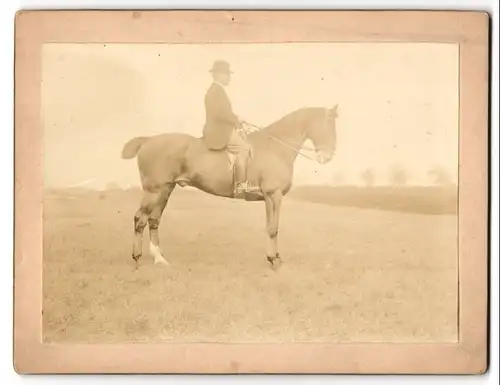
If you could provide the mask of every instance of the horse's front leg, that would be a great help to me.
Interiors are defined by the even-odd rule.
[[[266,194],[265,196],[267,233],[268,237],[267,242],[267,260],[274,266],[279,266],[281,261],[278,249],[278,241],[279,221],[282,198],[282,194],[281,191],[276,191],[271,194]]]

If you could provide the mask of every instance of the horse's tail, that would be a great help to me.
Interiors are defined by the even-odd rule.
[[[121,153],[121,157],[124,159],[131,159],[135,157],[141,147],[149,138],[145,137],[135,137],[127,142],[124,146]]]

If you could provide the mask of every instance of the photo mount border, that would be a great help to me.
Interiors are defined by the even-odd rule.
[[[221,11],[128,10],[116,11],[30,10],[17,12],[15,22],[15,127],[14,304],[14,368],[19,373],[327,373],[372,374],[481,374],[488,369],[488,227],[489,149],[488,145],[489,111],[489,41],[490,15],[481,11]],[[289,343],[277,344],[213,343],[111,344],[54,345],[42,343],[42,238],[43,134],[40,112],[41,51],[43,43],[205,43],[209,42],[228,43],[354,42],[459,43],[459,70],[460,82],[459,105],[459,254],[459,343]]]

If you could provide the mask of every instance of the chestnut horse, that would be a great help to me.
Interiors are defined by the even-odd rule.
[[[132,254],[133,258],[137,263],[142,254],[143,230],[149,225],[150,243],[149,250],[155,263],[168,265],[160,248],[158,230],[163,211],[175,186],[192,186],[207,193],[220,197],[233,198],[234,176],[232,161],[225,150],[212,151],[207,149],[202,139],[180,133],[167,133],[154,136],[133,138],[124,145],[122,152],[122,159],[137,158],[143,192],[142,202],[134,217],[134,229],[135,235]],[[255,190],[246,194],[245,201],[265,201],[267,228],[267,260],[275,267],[281,262],[278,249],[278,234],[281,200],[289,191],[292,185],[294,163],[298,155],[304,155],[301,151],[306,140],[310,139],[314,146],[315,158],[310,158],[322,164],[329,162],[333,157],[336,146],[336,132],[337,104],[332,108],[309,107],[295,110],[268,126],[248,134],[247,138],[252,148],[248,169],[248,179]]]

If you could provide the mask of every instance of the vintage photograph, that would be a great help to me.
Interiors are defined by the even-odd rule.
[[[441,342],[458,342],[458,226],[459,44],[395,42],[338,42],[334,43],[220,43],[192,44],[129,43],[44,43],[41,55],[41,111],[43,136],[43,343],[207,342]]]

